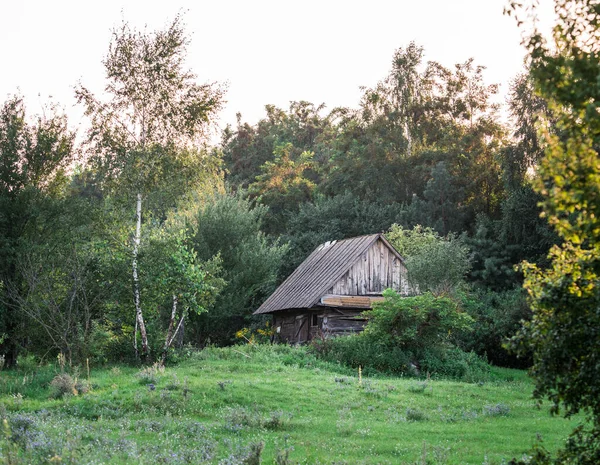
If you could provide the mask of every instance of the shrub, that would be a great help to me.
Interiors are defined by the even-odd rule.
[[[443,350],[425,350],[420,361],[422,370],[439,376],[447,377],[462,380],[468,382],[474,382],[488,379],[490,371],[490,365],[473,352],[465,352],[459,348],[455,347],[450,347]]]
[[[226,407],[223,411],[223,426],[227,431],[238,432],[247,427],[252,427],[260,425],[260,418],[258,414],[244,407],[239,406],[235,407]]]
[[[483,411],[484,415],[489,416],[508,416],[510,412],[510,407],[502,403],[499,403],[494,405],[484,405]]]
[[[322,340],[313,340],[310,350],[317,354],[325,360],[344,364],[353,368],[363,367],[363,373],[367,375],[378,372],[401,374],[410,372],[411,353],[372,338],[366,338],[361,334]]]
[[[436,297],[430,294],[414,297],[402,297],[388,289],[384,294],[386,299],[367,314],[369,321],[364,332],[356,335],[320,340],[313,340],[310,350],[326,360],[341,363],[354,368],[362,367],[365,375],[375,372],[415,376],[427,373],[471,381],[486,379],[490,368],[486,362],[473,353],[466,353],[452,344],[455,337],[469,330],[473,321],[471,317],[462,312],[456,301],[445,297]]]
[[[262,452],[264,448],[265,443],[261,441],[250,444],[249,449],[247,456],[243,458],[242,463],[245,465],[260,465],[262,461],[261,458]]]
[[[54,377],[50,384],[51,392],[51,397],[56,398],[62,397],[66,395],[77,395],[78,393],[76,386],[76,380],[72,378],[69,374],[64,373],[60,373]]]
[[[469,315],[463,312],[456,301],[447,297],[436,297],[430,293],[414,297],[404,297],[389,288],[384,293],[385,300],[376,303],[373,310],[367,313],[369,321],[364,333],[365,338],[382,340],[409,351],[416,351],[427,348],[443,346],[452,340],[453,335],[466,332],[472,329],[473,320]]]
[[[431,228],[424,228],[418,225],[411,230],[405,229],[395,223],[385,236],[406,260],[408,271],[408,278],[412,287],[421,291],[430,291],[437,295],[452,293],[464,287],[466,275],[469,271],[471,266],[470,251],[462,239],[450,233],[445,237],[441,237]]]
[[[277,410],[269,413],[269,415],[262,422],[262,426],[267,429],[274,430],[284,429],[287,425],[291,419],[291,414],[288,413],[281,410]]]
[[[78,393],[83,394],[85,394],[89,392],[91,388],[90,384],[87,380],[77,379],[75,381],[75,389]]]
[[[145,367],[138,372],[136,376],[139,380],[140,384],[156,384],[165,372],[164,366],[158,363],[155,363],[151,366]]]
[[[407,408],[406,413],[406,420],[411,422],[418,421],[423,421],[427,420],[427,418],[426,414],[422,411],[418,409],[411,408]]]
[[[526,300],[526,294],[522,288],[516,288],[512,290],[497,292],[486,290],[479,290],[472,294],[462,296],[462,303],[465,310],[474,320],[473,331],[461,335],[459,343],[462,348],[468,351],[473,351],[480,355],[485,355],[490,362],[499,366],[518,368],[526,368],[530,366],[532,360],[529,354],[519,358],[503,347],[506,340],[514,335],[521,327],[523,321],[531,320],[531,310]]]
[[[424,382],[418,382],[409,386],[408,391],[412,393],[425,393],[427,389],[428,388],[429,388],[431,392],[432,389],[430,385],[427,381],[422,381]]]

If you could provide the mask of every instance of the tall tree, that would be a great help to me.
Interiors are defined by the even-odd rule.
[[[263,173],[256,177],[256,181],[250,185],[248,191],[251,196],[269,207],[267,233],[280,234],[285,231],[286,214],[296,211],[301,204],[312,199],[316,185],[307,175],[314,166],[314,152],[303,152],[294,160],[292,156],[293,147],[291,143],[276,147],[274,154],[274,160],[266,162],[261,168]]]
[[[230,343],[236,331],[251,323],[251,315],[274,289],[279,268],[284,262],[283,257],[287,250],[287,246],[269,240],[261,230],[261,225],[267,212],[266,207],[260,205],[252,208],[249,200],[243,199],[241,195],[219,194],[208,200],[204,206],[194,211],[190,243],[201,259],[207,260],[216,255],[222,260],[223,277],[227,283],[225,288],[205,315],[195,317],[192,323],[195,336],[194,340],[203,343]]]
[[[215,85],[196,83],[196,76],[185,68],[186,48],[189,42],[184,30],[181,17],[177,16],[165,29],[153,32],[135,31],[126,22],[113,31],[108,53],[103,62],[107,81],[104,91],[107,99],[103,100],[81,85],[76,90],[78,101],[84,105],[91,123],[87,138],[93,149],[91,157],[95,167],[104,179],[106,185],[127,191],[135,197],[135,224],[131,252],[133,295],[136,317],[135,321],[142,341],[142,353],[145,358],[149,350],[141,298],[138,259],[142,235],[142,204],[154,192],[172,190],[175,194],[184,192],[197,178],[204,167],[205,152],[200,150],[208,124],[222,106],[223,90]]]
[[[548,397],[556,414],[561,408],[568,417],[582,411],[588,418],[587,427],[580,427],[573,432],[564,450],[560,451],[552,463],[600,464],[600,338],[597,331],[600,326],[600,162],[598,151],[600,144],[600,82],[600,8],[596,0],[556,0],[555,7],[558,20],[553,30],[553,43],[549,46],[537,28],[525,41],[530,56],[532,76],[540,95],[546,99],[557,122],[558,134],[543,133],[548,145],[540,165],[536,188],[543,197],[542,205],[547,219],[564,242],[552,248],[549,257],[552,263],[550,270],[542,270],[534,265],[527,265],[525,286],[530,295],[534,316],[514,343],[523,348],[532,347],[534,352],[533,374],[536,386],[535,395],[539,398]],[[547,454],[541,454],[539,462],[550,463]]]
[[[512,136],[513,143],[504,150],[502,160],[505,182],[510,189],[518,189],[526,182],[528,173],[537,165],[544,152],[544,141],[538,136],[538,125],[551,123],[547,129],[551,130],[555,126],[547,105],[546,101],[536,93],[531,73],[527,72],[516,77],[511,85],[508,106],[514,129]]]
[[[261,168],[265,163],[273,160],[277,147],[291,144],[290,155],[294,160],[306,151],[315,153],[315,162],[324,163],[329,159],[329,143],[332,139],[335,131],[332,121],[336,113],[322,114],[325,108],[325,104],[317,105],[304,101],[291,102],[288,110],[284,110],[271,105],[266,105],[266,117],[262,119],[254,126],[242,122],[240,113],[238,116],[237,128],[234,130],[228,126],[224,132],[222,142],[224,157],[224,162],[227,169],[227,180],[234,186],[246,187],[255,181],[256,177],[262,174]],[[317,173],[313,173],[313,180],[317,179]]]
[[[19,97],[12,97],[6,101],[0,109],[0,297],[0,355],[4,355],[6,365],[11,366],[15,363],[18,349],[19,326],[22,321],[19,307],[23,296],[26,291],[20,279],[18,267],[22,252],[27,249],[28,238],[35,237],[37,220],[46,200],[59,195],[65,179],[65,171],[73,157],[74,133],[68,130],[66,118],[51,108],[47,116],[38,117],[32,124],[27,121],[23,100]]]
[[[433,61],[425,62],[423,48],[413,44],[395,53],[389,75],[375,86],[365,90],[358,111],[338,112],[338,136],[335,141],[325,189],[326,193],[340,193],[348,189],[364,198],[387,202],[411,202],[414,195],[422,196],[433,167],[441,161],[446,162],[448,172],[458,180],[463,194],[462,205],[476,212],[483,211],[495,212],[500,204],[502,186],[497,155],[503,141],[504,132],[496,117],[497,105],[493,104],[491,98],[497,91],[497,86],[485,84],[483,77],[484,67],[475,65],[472,58],[449,69]]]

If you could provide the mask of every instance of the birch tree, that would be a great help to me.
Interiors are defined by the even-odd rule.
[[[186,49],[190,41],[184,30],[181,16],[177,16],[165,29],[152,32],[133,30],[126,21],[113,30],[108,53],[103,61],[106,74],[106,84],[103,95],[98,96],[81,84],[75,89],[78,102],[83,105],[90,122],[88,141],[91,150],[91,161],[109,190],[115,188],[128,193],[135,201],[135,218],[131,246],[131,270],[136,329],[135,338],[139,330],[144,358],[150,353],[144,318],[140,283],[139,258],[144,220],[144,202],[154,193],[167,191],[175,199],[197,180],[206,165],[207,151],[203,149],[207,127],[223,104],[223,89],[215,84],[198,84],[195,74],[185,68]],[[137,355],[137,338],[134,345]]]
[[[146,298],[151,308],[162,308],[167,311],[165,303],[170,302],[170,309],[161,317],[168,322],[160,359],[160,363],[164,365],[170,348],[180,335],[183,340],[184,322],[189,314],[203,314],[214,302],[216,297],[225,285],[225,281],[221,278],[221,259],[217,253],[206,260],[200,260],[189,244],[189,232],[184,228],[180,218],[173,218],[168,221],[163,228],[153,230],[148,240],[150,246],[140,260],[145,269],[146,283],[150,289]]]

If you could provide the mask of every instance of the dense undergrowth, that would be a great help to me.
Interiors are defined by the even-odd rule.
[[[248,345],[225,348],[207,348],[168,368],[131,366],[91,367],[89,379],[85,368],[63,368],[58,365],[36,366],[32,360],[24,360],[19,369],[0,372],[0,415],[5,422],[0,442],[0,464],[53,463],[86,464],[152,463],[157,464],[356,464],[434,463],[439,464],[499,464],[513,457],[521,457],[539,434],[550,449],[556,449],[574,422],[550,417],[546,410],[538,410],[530,398],[532,388],[523,371],[492,368],[476,383],[419,377],[371,376],[332,362],[322,361],[303,347]],[[56,391],[57,374],[64,380],[69,374],[75,390]]]

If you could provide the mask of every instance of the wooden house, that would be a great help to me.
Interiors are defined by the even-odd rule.
[[[326,242],[318,247],[276,290],[253,314],[272,314],[277,340],[293,343],[304,343],[319,335],[326,337],[362,331],[366,323],[366,319],[360,315],[366,310],[371,309],[374,302],[383,299],[382,292],[386,289],[391,288],[405,295],[409,293],[405,264],[403,259],[382,234],[374,234],[338,241]]]

